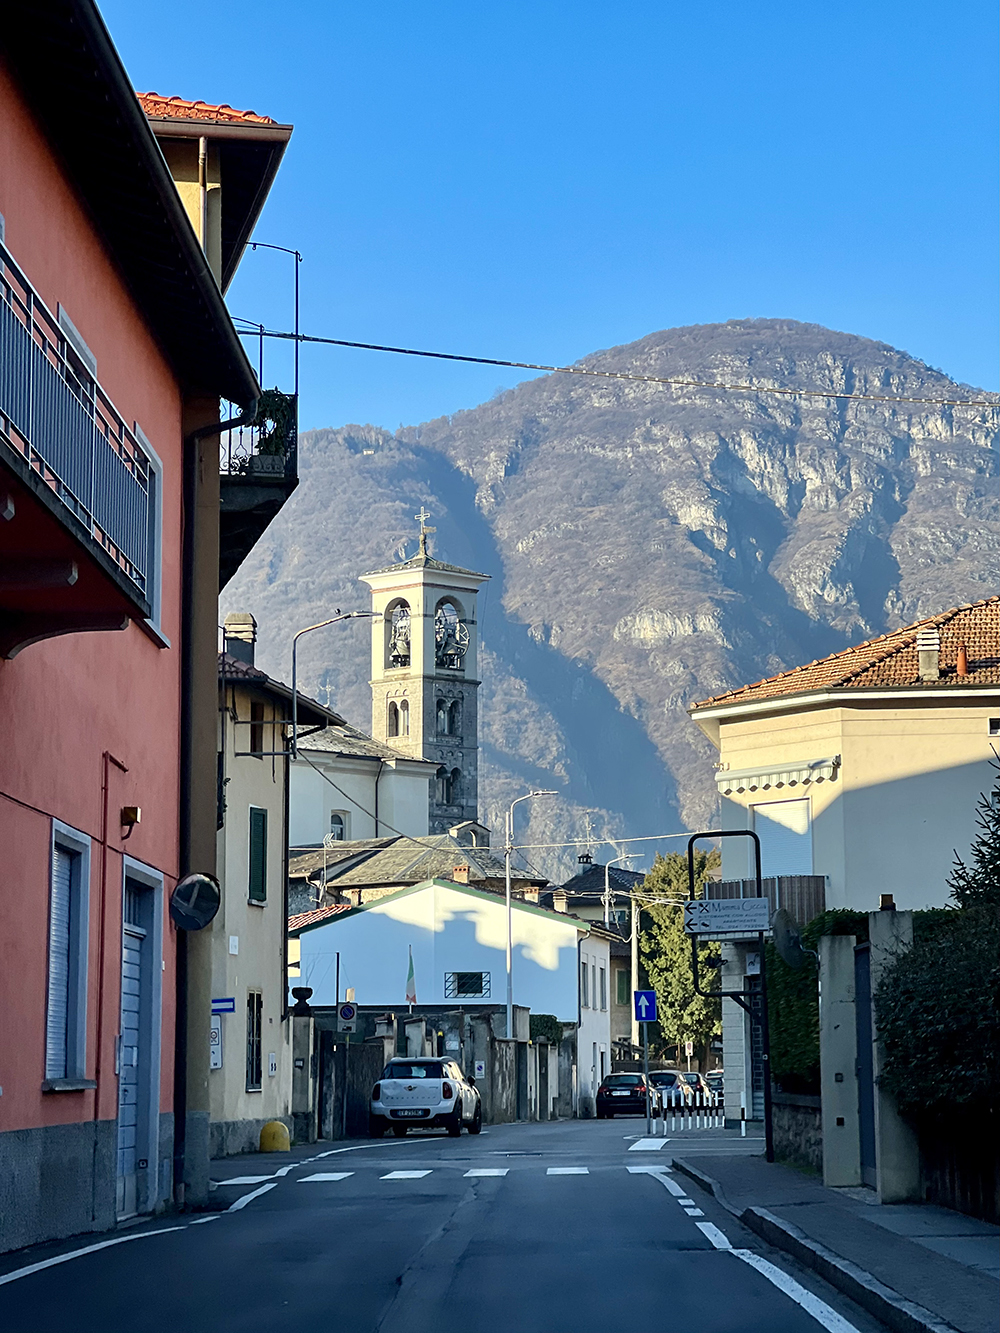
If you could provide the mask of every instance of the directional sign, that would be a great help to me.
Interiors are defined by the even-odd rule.
[[[738,899],[703,899],[686,902],[684,906],[684,929],[686,933],[711,937],[730,935],[744,936],[770,931],[770,911],[768,898],[742,898]]]
[[[353,1003],[347,1002],[341,1004],[338,1009],[338,1028],[340,1032],[352,1032],[356,1031],[357,1018],[357,1011],[356,1007]]]
[[[653,1022],[657,1020],[657,1004],[655,990],[640,990],[634,992],[634,1012],[637,1022]]]

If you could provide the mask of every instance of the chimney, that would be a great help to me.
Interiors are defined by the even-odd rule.
[[[967,650],[965,644],[960,644],[958,651],[956,669],[956,675],[959,677],[967,677],[969,673]]]
[[[920,680],[929,682],[940,678],[940,635],[937,628],[918,631],[917,636],[918,664],[918,673]]]
[[[224,646],[226,653],[238,660],[252,666],[254,665],[255,649],[257,634],[257,623],[251,613],[231,613],[226,616],[224,624]]]
[[[469,884],[469,864],[464,864],[453,867],[452,876],[452,881],[461,884]]]

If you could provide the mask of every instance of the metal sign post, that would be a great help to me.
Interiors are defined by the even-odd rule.
[[[692,834],[688,841],[688,873],[690,902],[685,909],[685,932],[691,935],[693,984],[696,993],[707,998],[730,998],[748,1014],[752,1026],[756,1026],[760,1036],[765,1130],[765,1157],[767,1162],[774,1162],[773,1127],[765,956],[765,933],[769,927],[762,884],[760,840],[753,830],[719,830]],[[699,839],[749,836],[753,841],[755,864],[756,900],[714,900],[696,899],[695,884],[694,847]],[[738,991],[710,990],[702,988],[699,981],[698,942],[699,934],[746,932],[748,926],[758,936],[760,963],[759,989],[745,987]],[[729,908],[748,903],[746,925],[729,925]],[[711,914],[728,922],[722,927],[706,924]]]
[[[643,1070],[645,1085],[646,1119],[646,1136],[651,1136],[651,1104],[648,1077],[649,1073],[648,1060],[648,1023],[657,1021],[657,1000],[655,990],[638,991],[634,991],[634,1012],[636,1020],[642,1027],[643,1039]]]

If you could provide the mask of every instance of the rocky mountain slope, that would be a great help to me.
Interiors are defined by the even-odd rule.
[[[260,621],[262,666],[284,676],[291,633],[332,610],[366,604],[355,575],[414,549],[414,513],[425,503],[438,530],[433,547],[442,558],[492,575],[480,601],[484,657],[481,719],[483,812],[494,824],[505,802],[538,782],[558,788],[559,799],[531,804],[530,842],[554,842],[583,834],[587,810],[595,832],[642,834],[706,825],[714,816],[713,752],[686,716],[689,703],[996,589],[998,569],[997,441],[1000,409],[776,396],[552,375],[522,384],[473,410],[391,434],[369,426],[310,432],[301,438],[301,486],[223,595],[223,609],[251,609]],[[990,398],[883,344],[790,320],[753,320],[667,330],[584,359],[581,366],[697,380],[948,399]],[[301,679],[360,726],[368,724],[367,627],[347,625],[317,632],[301,644]],[[534,861],[548,873],[572,861],[539,850]]]

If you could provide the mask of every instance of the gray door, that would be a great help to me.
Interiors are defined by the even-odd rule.
[[[874,1110],[874,1081],[870,960],[870,946],[866,943],[855,948],[855,996],[859,1114],[860,1156],[862,1180],[865,1185],[876,1188],[876,1144]]]
[[[146,963],[146,933],[140,924],[142,906],[145,893],[126,880],[122,950],[120,1034],[118,1052],[117,1209],[119,1217],[133,1216],[138,1210],[138,1163],[148,1141],[145,1099],[142,1094],[148,1075],[147,1067],[149,1055],[142,1037],[148,1029],[143,1010],[144,1003],[148,1003],[148,985],[144,986]]]

